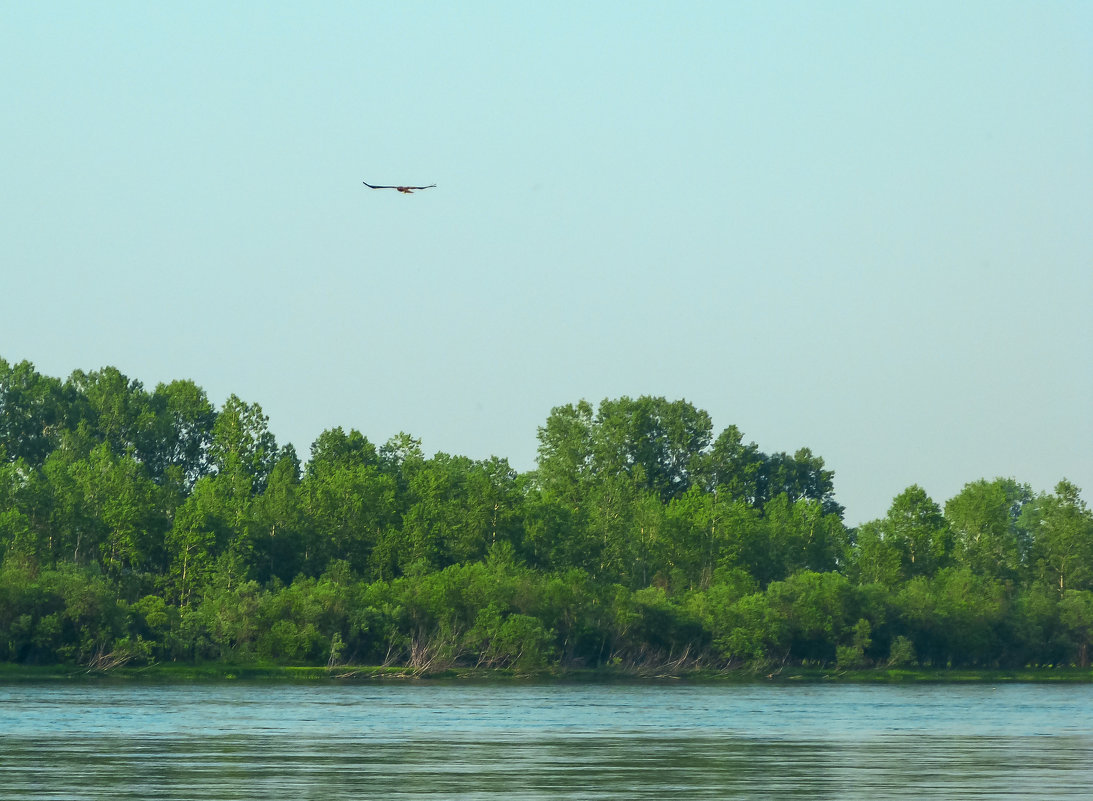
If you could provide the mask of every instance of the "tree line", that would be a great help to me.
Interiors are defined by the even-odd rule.
[[[834,475],[811,450],[765,454],[733,425],[716,434],[708,414],[685,401],[643,396],[557,406],[540,428],[537,467],[521,474],[501,458],[478,460],[442,453],[426,458],[419,440],[401,433],[378,447],[357,430],[327,429],[316,439],[304,464],[291,444],[278,445],[260,406],[231,395],[219,409],[193,381],[178,380],[149,389],[112,367],[59,379],[0,358],[0,662],[89,664],[268,660],[291,664],[391,664],[427,670],[456,665],[526,668],[618,665],[648,669],[782,664],[975,666],[1088,665],[1093,631],[1093,516],[1074,485],[1062,479],[1052,493],[1038,493],[1012,479],[976,480],[941,506],[915,485],[898,494],[885,517],[848,529],[834,492]]]

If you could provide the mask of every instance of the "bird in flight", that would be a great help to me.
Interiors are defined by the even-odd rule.
[[[420,190],[430,188],[434,188],[436,184],[425,186],[377,186],[371,185],[366,182],[362,182],[366,186],[372,189],[394,189],[401,193],[409,194],[416,190]]]

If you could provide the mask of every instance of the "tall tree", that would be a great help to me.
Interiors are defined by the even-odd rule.
[[[931,574],[947,563],[952,551],[952,534],[939,506],[917,485],[912,485],[894,499],[884,521],[884,534],[886,539],[894,544],[900,552],[903,572],[906,577]]]
[[[842,516],[844,508],[834,500],[834,471],[826,469],[824,460],[807,448],[800,448],[793,456],[783,453],[776,453],[767,458],[763,471],[764,487],[762,495],[765,502],[782,494],[787,495],[791,501],[808,500],[819,502],[822,506],[824,513]]]
[[[576,404],[557,407],[552,410],[544,426],[538,429],[538,462],[535,479],[545,495],[572,510],[581,507],[593,470],[594,444],[593,408],[588,402],[583,400]]]
[[[747,566],[762,583],[781,579],[800,570],[820,572],[836,571],[846,563],[848,555],[848,538],[846,530],[838,514],[827,512],[819,501],[804,498],[794,501],[784,492],[768,502],[763,511],[764,526],[767,539],[767,551],[762,562]]]
[[[275,439],[268,427],[268,418],[257,403],[247,404],[232,393],[217,416],[213,428],[210,450],[210,459],[218,475],[229,479],[235,492],[245,496],[261,494],[279,454]]]
[[[587,568],[599,580],[606,583],[618,583],[634,588],[641,587],[638,544],[635,535],[634,514],[644,492],[640,477],[636,480],[628,474],[601,474],[592,484],[587,497],[587,520],[588,532],[595,542],[594,563]]]
[[[99,562],[110,576],[121,579],[161,568],[163,540],[167,522],[161,515],[156,499],[156,487],[147,476],[142,465],[129,456],[116,454],[104,443],[92,450],[88,458],[77,462],[74,468],[74,475],[88,516],[100,533],[96,536]]]
[[[468,458],[439,453],[418,468],[409,479],[410,505],[403,517],[403,533],[408,550],[404,555],[404,566],[429,565],[433,570],[452,564],[482,560],[490,548],[499,542],[513,543],[517,538],[516,513],[521,498],[514,473],[505,460],[472,461]]]
[[[543,427],[538,428],[538,463],[532,479],[532,490],[526,505],[526,528],[523,552],[531,563],[546,569],[563,569],[569,567],[584,567],[590,569],[599,563],[600,542],[589,529],[589,495],[593,483],[594,415],[592,405],[583,400],[578,403],[553,408]]]
[[[50,453],[43,466],[42,473],[48,489],[48,504],[49,560],[67,561],[77,564],[87,564],[96,556],[103,537],[100,523],[91,511],[89,499],[84,495],[88,482],[80,480],[81,472],[86,472],[86,460],[75,447],[60,447]]]
[[[299,497],[300,479],[300,464],[293,447],[286,444],[271,472],[264,491],[256,500],[249,531],[253,546],[257,579],[263,584],[276,577],[287,584],[305,569],[303,557],[305,530],[303,507]]]
[[[913,485],[894,498],[885,518],[865,524],[856,532],[857,567],[861,581],[893,586],[914,576],[931,575],[950,561],[953,546],[951,530],[938,505],[918,485]]]
[[[0,447],[10,461],[22,458],[31,466],[40,467],[57,445],[61,431],[67,427],[74,394],[57,379],[40,375],[28,360],[12,365],[0,357]]]
[[[886,537],[885,521],[874,519],[856,528],[854,539],[854,550],[853,573],[861,584],[876,584],[888,587],[897,587],[906,578],[904,554],[898,543]]]
[[[33,529],[28,507],[27,489],[34,471],[21,459],[9,463],[4,457],[3,448],[0,446],[0,563],[6,553],[16,553],[25,558],[37,556],[42,549]]]
[[[579,505],[583,486],[590,479],[625,474],[656,494],[665,502],[686,492],[701,470],[700,459],[710,442],[711,424],[707,413],[682,400],[670,402],[662,397],[643,396],[636,399],[626,397],[602,400],[594,417],[588,401],[553,409],[545,426],[539,429],[539,461],[537,477],[544,490],[566,502],[571,507]]]
[[[760,511],[744,500],[727,495],[720,490],[702,491],[696,486],[666,507],[666,560],[669,567],[680,570],[690,587],[706,588],[718,572],[766,564],[769,554],[769,543]]]
[[[340,426],[323,431],[311,446],[311,453],[307,468],[307,475],[311,476],[346,468],[376,466],[380,464],[380,457],[375,446],[359,430],[353,429],[347,434]]]
[[[131,380],[116,368],[108,366],[93,372],[74,371],[66,384],[81,399],[77,405],[90,433],[97,442],[105,442],[115,454],[137,453],[149,440],[155,417],[148,395],[139,380]]]
[[[595,421],[595,432],[593,436],[595,469],[601,473],[615,474],[624,472],[636,478],[664,501],[681,496],[691,486],[701,455],[709,445],[712,425],[708,414],[683,400],[669,402],[663,397],[642,396],[636,399],[625,397],[601,402]]]
[[[708,453],[702,455],[699,461],[699,471],[704,489],[724,495],[728,500],[739,500],[755,506],[762,504],[764,491],[764,470],[767,457],[760,452],[756,443],[744,444],[742,432],[734,425],[730,425],[717,437]]]
[[[155,415],[151,430],[138,448],[138,456],[148,467],[149,475],[158,482],[176,481],[187,490],[210,470],[210,448],[217,415],[204,391],[190,380],[176,380],[166,384],[160,383],[151,395],[150,403]],[[176,478],[169,478],[173,472]]]
[[[308,573],[319,576],[332,560],[345,560],[358,575],[369,575],[377,546],[392,529],[397,528],[399,514],[397,477],[384,466],[374,446],[358,431],[345,432],[337,428],[323,432],[312,446],[312,454],[299,492],[307,519],[305,562]]]
[[[227,520],[223,495],[218,489],[216,476],[209,475],[199,480],[186,500],[176,511],[172,526],[166,537],[167,544],[171,559],[167,576],[172,598],[185,610],[209,583],[216,572],[216,563],[234,534]]]
[[[1056,586],[1060,595],[1069,589],[1082,590],[1093,589],[1093,515],[1081,497],[1078,487],[1064,479],[1056,485],[1054,494],[1043,494],[1025,508],[1021,521],[1031,534],[1034,543],[1033,556],[1041,576]]]
[[[980,575],[1001,578],[1016,579],[1025,565],[1028,536],[1020,522],[1022,507],[1033,499],[1029,488],[1008,479],[996,479],[992,481],[981,480],[967,484],[961,492],[945,504],[945,516],[951,524],[954,537],[954,551],[957,561]]]

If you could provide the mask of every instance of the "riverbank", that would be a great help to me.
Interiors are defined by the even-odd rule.
[[[1093,670],[1070,667],[1045,667],[1014,669],[885,668],[838,670],[813,667],[783,668],[773,672],[741,668],[729,670],[693,670],[670,673],[646,673],[631,669],[610,668],[588,669],[555,669],[529,673],[506,669],[452,668],[427,674],[410,668],[375,666],[348,666],[324,667],[259,664],[236,665],[208,663],[196,665],[167,664],[99,670],[70,665],[35,666],[0,664],[0,683],[71,681],[108,681],[162,683],[185,682],[408,682],[457,681],[461,682],[542,683],[837,683],[901,684],[908,683],[1093,683]]]

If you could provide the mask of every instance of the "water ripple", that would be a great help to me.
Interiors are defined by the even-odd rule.
[[[13,800],[138,798],[168,801],[302,799],[507,799],[780,798],[1053,799],[1086,798],[1093,783],[1093,688],[1040,686],[899,688],[847,687],[502,687],[429,684],[409,686],[266,686],[230,685],[162,687],[88,686],[0,688],[0,797]]]

